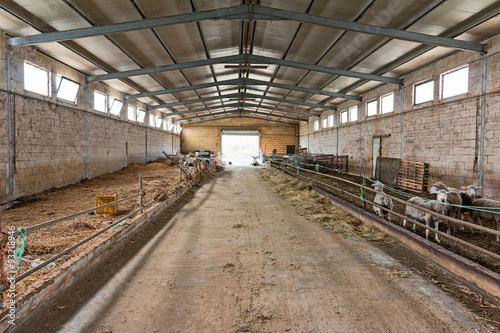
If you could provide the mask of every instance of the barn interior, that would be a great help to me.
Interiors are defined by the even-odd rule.
[[[500,215],[494,210],[500,208],[500,2],[491,0],[356,0],[352,1],[328,0],[130,0],[126,1],[64,0],[0,0],[0,228],[4,233],[4,277],[13,272],[15,284],[3,279],[2,330],[15,330],[12,319],[32,330],[37,312],[63,292],[80,285],[78,277],[91,272],[121,248],[154,224],[170,230],[166,219],[191,218],[185,209],[201,213],[195,217],[207,223],[203,230],[225,225],[242,240],[249,236],[248,247],[262,249],[266,261],[283,249],[261,247],[271,229],[252,236],[246,215],[255,213],[255,219],[289,221],[300,215],[338,233],[380,239],[358,225],[373,225],[396,242],[464,282],[461,298],[484,300],[481,315],[455,317],[455,330],[474,331],[477,324],[486,331],[500,328]],[[330,331],[336,325],[345,331],[363,330],[354,317],[345,314],[340,301],[336,311],[284,320],[276,309],[264,311],[254,303],[237,324],[208,313],[204,324],[189,326],[197,312],[193,304],[182,315],[173,308],[166,311],[177,324],[160,322],[149,330],[169,331],[164,324],[178,331]],[[407,222],[409,197],[436,199],[433,184],[446,184],[446,192],[471,196],[471,203],[447,201],[466,215],[441,213],[439,228],[427,221]],[[46,331],[55,330],[55,323],[76,329],[83,321],[85,309],[53,305],[51,316],[62,318],[46,325]],[[393,217],[377,216],[377,181],[393,202]],[[131,331],[127,324],[96,318],[79,329]],[[259,261],[226,259],[218,264],[224,277]],[[300,208],[307,200],[281,187],[286,184],[295,190],[321,193],[315,200],[328,205]],[[319,228],[298,252],[322,251],[313,243],[330,244]],[[404,329],[404,322],[377,323],[373,331]],[[196,239],[209,239],[222,242],[223,234],[200,232]],[[319,293],[307,300],[309,307],[328,304]],[[8,316],[12,287],[18,304],[13,319]],[[338,217],[349,222],[349,232],[332,226]],[[165,284],[169,288],[193,277],[187,273]],[[89,295],[82,303],[91,304],[94,296],[106,299],[108,290]],[[274,228],[276,244],[291,237]],[[287,286],[265,280],[267,292]],[[298,222],[280,227],[308,232]],[[487,199],[480,210],[471,207],[478,199]],[[232,318],[231,306],[221,306],[220,311]],[[15,260],[8,256],[10,240],[14,243]],[[261,193],[287,193],[281,200]],[[423,326],[422,331],[437,331],[439,326]],[[286,266],[295,275],[299,263]],[[302,306],[289,312],[308,313]],[[135,261],[123,259],[120,269]],[[332,202],[342,210],[330,212]],[[185,294],[169,301],[183,302]],[[200,202],[186,204],[187,197]],[[460,307],[447,312],[461,313]]]

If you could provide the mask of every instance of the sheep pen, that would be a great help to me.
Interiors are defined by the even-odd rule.
[[[302,169],[299,177],[301,180],[309,182],[321,189],[345,201],[362,208],[364,207],[364,203],[361,197],[373,202],[375,197],[375,193],[371,191],[360,191],[360,185],[364,183],[364,177],[348,173],[343,173],[325,169],[320,170],[324,175],[315,173],[314,167],[307,167],[311,172]],[[487,268],[496,273],[500,273],[500,262],[496,259],[447,238],[441,237],[439,245],[463,257],[473,261]],[[495,236],[491,234],[470,230],[470,228],[455,228],[457,229],[453,236],[467,242],[498,255],[500,255],[500,243],[497,242]],[[409,196],[416,196],[415,193],[400,191],[400,193],[390,193],[391,196],[406,201]],[[403,216],[406,209],[406,205],[395,200],[393,211]],[[424,192],[417,195],[420,197],[431,200],[436,200],[435,194]],[[403,218],[393,215],[391,219],[394,224],[403,227]],[[495,221],[484,221],[483,226],[491,229],[496,230],[497,226]],[[285,168],[282,170],[292,176],[297,177],[296,167]],[[417,226],[416,233],[425,238],[425,229],[421,227]],[[440,231],[446,232],[448,223],[442,223],[440,226]],[[374,211],[370,204],[366,209],[374,213]],[[327,176],[332,175],[343,180],[335,179]],[[347,182],[357,183],[356,185]]]

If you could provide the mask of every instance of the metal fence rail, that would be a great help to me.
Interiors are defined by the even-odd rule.
[[[395,215],[443,237],[467,247],[487,256],[500,260],[500,255],[487,250],[465,241],[461,239],[435,229],[405,216],[404,215],[388,209],[366,199],[361,191],[368,191],[376,194],[378,192],[368,186],[347,180],[343,178],[300,167],[299,165],[294,165],[279,161],[270,161],[270,166],[299,180],[303,179],[341,192],[357,199],[364,204],[362,208],[366,210],[367,203],[385,210]],[[384,192],[384,195],[390,198],[394,201],[413,207],[430,214],[441,220],[445,220],[449,222],[469,227],[469,228],[494,235],[500,235],[500,231],[481,226],[476,224],[457,219],[437,213],[428,209],[418,206]],[[343,182],[360,188],[361,194],[355,194],[323,182],[319,181],[320,176]],[[305,174],[316,175],[315,179]]]

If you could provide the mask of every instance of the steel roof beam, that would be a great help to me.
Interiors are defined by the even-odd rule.
[[[383,82],[395,84],[402,85],[402,80],[400,79],[364,73],[332,68],[323,66],[307,64],[288,60],[267,57],[263,56],[251,55],[247,55],[247,60],[250,62],[254,62],[270,64],[274,64],[282,66],[292,67],[312,71],[323,72],[331,74],[352,77]]]
[[[162,114],[162,117],[168,117],[182,115],[192,113],[207,111],[225,108],[259,108],[268,109],[272,111],[277,111],[291,113],[304,115],[306,116],[319,117],[319,115],[317,114],[310,113],[274,107],[263,105],[254,104],[246,103],[231,103],[227,104],[224,104],[208,107],[176,112],[172,113],[168,113]]]
[[[334,107],[317,104],[298,101],[267,96],[260,95],[256,94],[242,93],[234,93],[225,95],[215,96],[193,100],[183,101],[152,106],[147,107],[148,110],[163,108],[167,108],[177,106],[203,102],[221,99],[228,98],[242,98],[240,99],[248,98],[263,99],[276,101],[285,103],[296,104],[310,107],[328,109],[333,110],[337,109]]]
[[[221,57],[174,64],[156,67],[139,69],[93,76],[87,76],[87,82],[102,81],[111,79],[115,79],[133,76],[176,70],[222,63],[243,63],[256,62],[268,64],[276,64],[284,66],[293,67],[307,70],[323,72],[331,74],[346,76],[402,85],[402,80],[394,78],[387,77],[346,70],[336,69],[328,67],[315,65],[267,57],[247,54],[239,54],[237,55]]]
[[[118,72],[100,75],[90,76],[87,77],[87,82],[102,81],[112,79],[135,76],[167,71],[178,70],[195,67],[211,65],[216,64],[223,63],[246,62],[246,54],[240,54],[238,55],[229,56],[207,59],[194,61],[163,66]]]
[[[248,17],[251,7],[244,5],[233,7],[207,11],[195,12],[165,17],[150,19],[93,27],[68,30],[64,31],[47,33],[22,37],[17,37],[9,39],[9,45],[13,46],[30,45],[42,43],[63,41],[66,40],[103,35],[135,30],[151,28],[167,25],[214,19],[230,18],[237,15],[236,18],[241,18],[241,15]]]
[[[262,112],[247,110],[229,110],[231,111],[226,111],[217,113],[209,114],[198,115],[187,117],[174,119],[173,122],[183,121],[193,119],[219,115],[226,114],[240,113],[249,114],[254,114],[259,115],[276,117],[285,119],[301,121],[307,121],[307,119],[298,118],[279,115],[274,114],[270,114]]]
[[[218,120],[230,118],[246,118],[263,120],[268,121],[276,122],[294,125],[298,125],[297,123],[293,122],[284,121],[275,119],[271,119],[257,116],[253,116],[235,115],[228,115],[226,116],[218,117],[210,119],[205,119],[197,121],[189,122],[181,125],[183,125],[183,126],[192,124],[201,123]]]
[[[345,94],[341,94],[333,92],[290,85],[282,84],[274,82],[253,79],[239,78],[240,79],[235,79],[213,82],[202,84],[168,89],[130,95],[126,95],[125,98],[127,100],[166,94],[170,94],[178,92],[214,87],[224,85],[262,85],[305,92],[312,94],[318,94],[335,97],[361,101],[361,97],[357,96]]]
[[[151,28],[160,26],[206,20],[220,19],[269,20],[284,19],[360,32],[369,34],[380,35],[396,39],[400,39],[422,43],[480,52],[485,53],[484,45],[477,43],[407,31],[329,18],[256,5],[244,5],[207,11],[195,12],[166,17],[151,19],[94,27],[85,28],[20,37],[10,38],[9,45],[16,46],[61,41],[79,38],[103,35],[127,31]]]
[[[442,37],[420,33],[394,29],[354,22],[341,20],[330,18],[317,16],[285,10],[254,5],[252,10],[252,14],[268,15],[277,18],[291,20],[318,25],[326,26],[375,35],[379,35],[389,37],[394,39],[398,39],[421,43],[466,50],[484,53],[485,49],[483,44],[453,39],[453,38]]]

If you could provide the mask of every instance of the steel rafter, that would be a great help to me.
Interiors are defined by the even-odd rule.
[[[336,69],[324,66],[312,65],[298,62],[248,54],[238,54],[240,55],[227,56],[175,64],[120,72],[91,76],[87,76],[87,82],[101,81],[134,76],[189,68],[224,63],[244,63],[255,62],[267,64],[275,64],[283,66],[293,67],[307,70],[323,72],[331,74],[346,76],[377,81],[402,85],[402,80],[395,78],[388,77],[346,70]]]
[[[147,109],[149,110],[163,108],[167,108],[177,106],[210,101],[219,99],[230,98],[235,98],[244,99],[248,98],[257,99],[264,99],[282,102],[285,103],[296,104],[311,107],[317,108],[321,108],[333,110],[337,108],[328,106],[310,103],[292,100],[287,99],[283,99],[269,96],[264,96],[256,94],[244,93],[235,93],[231,94],[202,98],[193,100],[183,101],[165,104],[150,106]]]
[[[221,112],[209,114],[198,115],[187,117],[174,119],[173,122],[185,121],[188,120],[206,117],[227,114],[254,114],[258,115],[275,117],[284,119],[300,121],[307,121],[307,119],[298,118],[279,115],[274,114],[270,114],[262,112],[248,110],[242,109],[244,110],[232,110]]]
[[[262,105],[247,103],[230,103],[228,104],[222,104],[214,106],[202,108],[183,111],[162,114],[162,117],[167,117],[199,112],[214,110],[225,108],[261,108],[270,110],[303,115],[311,117],[319,117],[319,115],[317,114],[287,109],[274,107],[270,106]]]
[[[201,123],[218,120],[230,118],[246,118],[263,120],[268,121],[276,122],[294,125],[298,125],[297,123],[293,122],[289,122],[281,120],[273,119],[266,118],[257,116],[234,115],[226,115],[226,116],[211,118],[213,119],[207,119],[196,121],[189,122],[185,124],[183,124],[183,126],[193,124]]]
[[[378,35],[421,43],[454,48],[479,52],[484,52],[484,45],[477,43],[418,33],[347,21],[273,8],[256,5],[244,5],[207,11],[195,12],[166,17],[114,24],[104,26],[84,28],[22,37],[9,38],[9,45],[13,46],[28,45],[94,36],[104,35],[121,32],[196,21],[219,19],[258,20],[270,20],[283,19],[359,32],[364,33]]]
[[[131,95],[126,95],[125,98],[127,100],[166,94],[172,94],[178,92],[207,88],[212,87],[217,87],[223,85],[237,85],[241,86],[258,85],[270,86],[280,88],[305,92],[313,94],[319,94],[334,97],[361,101],[361,98],[357,96],[345,94],[341,94],[328,91],[296,86],[260,80],[243,78],[235,79],[213,82],[202,84],[188,86],[168,89],[149,92]]]

